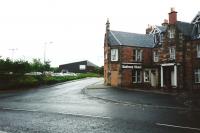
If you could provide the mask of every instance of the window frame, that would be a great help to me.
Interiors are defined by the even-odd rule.
[[[200,44],[197,44],[196,48],[197,54],[197,58],[200,58]]]
[[[118,55],[120,55],[118,54],[119,50],[117,48],[113,48],[111,49],[111,59],[110,59],[111,61],[118,61],[119,59]],[[113,55],[115,55],[115,58],[113,59]],[[115,52],[114,51],[115,51]],[[113,53],[114,52],[114,53]],[[115,53],[115,54],[114,54]]]
[[[134,49],[135,51],[135,61],[140,62],[142,62],[142,57],[143,59],[142,55],[143,51],[142,53],[142,49]]]
[[[158,51],[153,51],[153,61],[155,62],[159,62],[159,55]]]
[[[144,70],[144,82],[150,82],[150,70]],[[147,77],[146,72],[148,72],[148,78],[145,77]],[[147,81],[147,79],[148,79],[148,80]]]
[[[170,29],[169,32],[169,38],[171,39],[175,38],[175,29]]]
[[[194,73],[194,77],[195,83],[200,83],[200,68],[196,69],[195,69]]]
[[[176,51],[175,47],[169,47],[169,55],[170,57],[168,58],[175,60],[176,58]]]
[[[135,83],[142,83],[142,71],[139,69],[133,69],[132,75],[133,73],[132,78],[132,82]],[[135,79],[135,80],[134,81],[134,79]],[[139,79],[139,80],[138,81],[138,79]]]

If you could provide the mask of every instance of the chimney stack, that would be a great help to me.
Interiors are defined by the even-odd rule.
[[[164,23],[163,21],[162,26],[167,26],[168,24],[168,20],[166,19],[164,19]]]
[[[149,33],[153,30],[153,26],[149,24],[148,23],[148,27],[146,29],[146,34],[151,34]]]
[[[171,8],[171,12],[169,14],[169,24],[175,24],[177,21],[177,11],[176,13],[175,8]]]
[[[110,29],[110,23],[108,18],[107,17],[106,28],[107,33]]]

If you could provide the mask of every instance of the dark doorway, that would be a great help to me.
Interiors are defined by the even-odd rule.
[[[164,85],[167,89],[171,89],[172,88],[172,84],[171,79],[172,81],[171,76],[171,72],[173,71],[173,67],[171,66],[165,66],[167,67],[163,67],[163,73]]]

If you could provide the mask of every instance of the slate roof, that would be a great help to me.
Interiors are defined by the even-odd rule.
[[[186,36],[191,36],[193,25],[193,24],[185,22],[179,21],[177,21],[176,24],[178,29]]]
[[[109,44],[113,46],[114,45],[123,45],[127,46],[144,47],[153,48],[154,46],[153,35],[145,34],[141,34],[133,33],[118,31],[109,31]]]
[[[78,64],[84,64],[88,66],[97,67],[98,67],[98,66],[91,62],[87,60],[83,60],[85,61],[81,61],[69,63],[60,65],[61,66],[69,65]]]
[[[156,26],[161,32],[165,32],[167,29],[165,26]]]

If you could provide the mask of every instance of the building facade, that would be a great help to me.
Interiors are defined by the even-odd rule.
[[[83,61],[82,61],[70,63],[61,65],[59,65],[59,69],[63,72],[67,72],[80,73],[94,72],[95,69],[99,67],[98,66],[94,64],[87,60]]]
[[[104,79],[105,84],[113,86],[127,87],[132,88],[149,88],[184,89],[200,89],[200,11],[194,18],[191,23],[183,22],[177,20],[177,13],[173,7],[169,14],[169,19],[164,21],[161,26],[149,26],[146,30],[146,34],[128,33],[127,32],[115,31],[110,30],[110,24],[107,20],[106,27],[106,31],[104,45]]]

